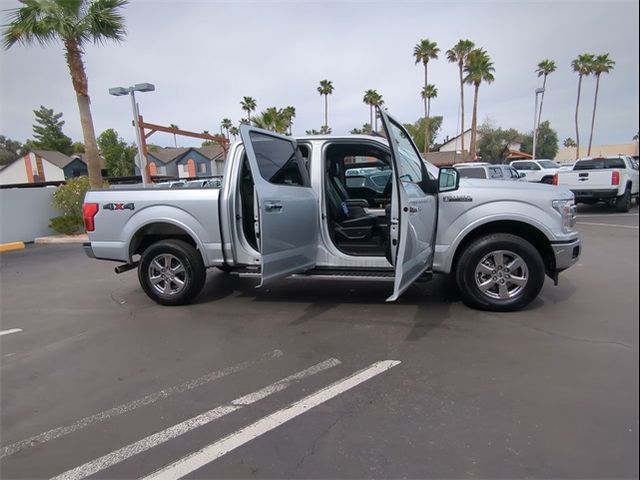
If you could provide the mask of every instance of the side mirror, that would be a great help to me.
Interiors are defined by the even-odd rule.
[[[438,192],[443,193],[457,190],[459,187],[460,176],[458,171],[454,168],[450,167],[443,167],[445,168],[440,168],[438,178]]]

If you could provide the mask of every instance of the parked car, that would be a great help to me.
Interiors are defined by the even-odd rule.
[[[516,181],[526,181],[526,179],[510,165],[498,164],[492,164],[484,162],[467,162],[452,165],[459,171],[461,178],[471,178]]]
[[[418,279],[428,280],[433,273],[453,274],[466,304],[476,308],[497,311],[512,311],[526,306],[539,294],[546,274],[557,283],[560,272],[572,266],[580,256],[581,240],[574,228],[575,210],[572,192],[558,187],[487,180],[461,179],[457,169],[436,167],[424,161],[401,122],[377,108],[387,138],[362,135],[301,137],[297,139],[244,125],[240,129],[241,141],[230,145],[221,189],[200,189],[90,190],[86,195],[82,213],[90,241],[84,248],[90,257],[124,262],[116,268],[117,274],[136,267],[142,289],[153,300],[164,305],[188,304],[203,288],[208,266],[241,275],[258,277],[261,287],[292,275],[330,279],[388,280],[394,285],[387,301],[394,301]],[[382,195],[386,197],[386,208],[370,210],[368,200],[354,197],[354,191],[345,186],[345,170],[355,156],[367,156],[388,166],[391,173]],[[116,203],[129,208],[104,209]]]
[[[525,179],[529,182],[537,182],[541,183],[552,184],[554,175],[560,170],[560,165],[555,161],[547,159],[538,159],[534,160],[518,160],[510,162],[510,165],[520,173],[525,175]]]
[[[160,182],[155,184],[156,187],[161,188],[181,188],[185,186],[186,182],[187,181],[177,181],[173,180],[171,181],[166,181]]]
[[[614,156],[579,159],[574,165],[573,170],[569,171],[561,171],[555,176],[554,184],[571,188],[578,203],[594,204],[598,202],[607,202],[619,212],[626,212],[630,209],[632,197],[638,202],[639,186],[639,174],[638,165],[631,156]]]

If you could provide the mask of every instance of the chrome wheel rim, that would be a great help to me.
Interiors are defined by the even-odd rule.
[[[489,253],[483,257],[477,265],[475,271],[475,278],[476,284],[480,291],[486,296],[492,299],[501,300],[508,300],[520,295],[525,288],[528,282],[529,274],[527,266],[523,259],[515,253],[507,250],[498,250]]]
[[[153,258],[150,263],[148,269],[148,277],[152,287],[156,292],[165,296],[173,296],[178,294],[183,291],[186,285],[187,273],[184,265],[177,257],[171,254],[160,254]]]

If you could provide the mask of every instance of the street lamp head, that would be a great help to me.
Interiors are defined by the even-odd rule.
[[[543,88],[537,88],[535,91],[535,95],[540,94],[545,92],[545,89]]]
[[[154,91],[156,87],[152,84],[148,83],[140,83],[134,85],[133,89],[137,91],[144,92]]]
[[[121,87],[112,87],[114,88],[109,88],[109,94],[116,96],[121,96],[129,94],[129,90],[125,88]]]

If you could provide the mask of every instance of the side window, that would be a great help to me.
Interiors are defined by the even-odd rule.
[[[541,168],[538,164],[531,162],[531,170],[538,171],[536,170],[541,170]]]
[[[518,172],[513,168],[509,167],[511,168],[508,168],[509,172],[510,172],[511,178],[516,178],[514,179],[520,178],[520,176]]]
[[[487,178],[486,173],[484,168],[480,167],[466,167],[458,169],[459,173],[462,178],[470,178],[485,179]]]
[[[251,141],[256,157],[261,176],[270,183],[277,184],[295,186],[309,186],[309,177],[302,156],[299,151],[292,142],[256,132],[251,131],[250,134]]]
[[[491,179],[503,178],[503,176],[502,171],[500,167],[489,167],[489,175]]]
[[[413,147],[411,141],[405,134],[394,122],[390,122],[391,136],[391,140],[396,142],[399,155],[398,162],[398,177],[402,182],[407,183],[420,184],[423,179],[423,161]]]

